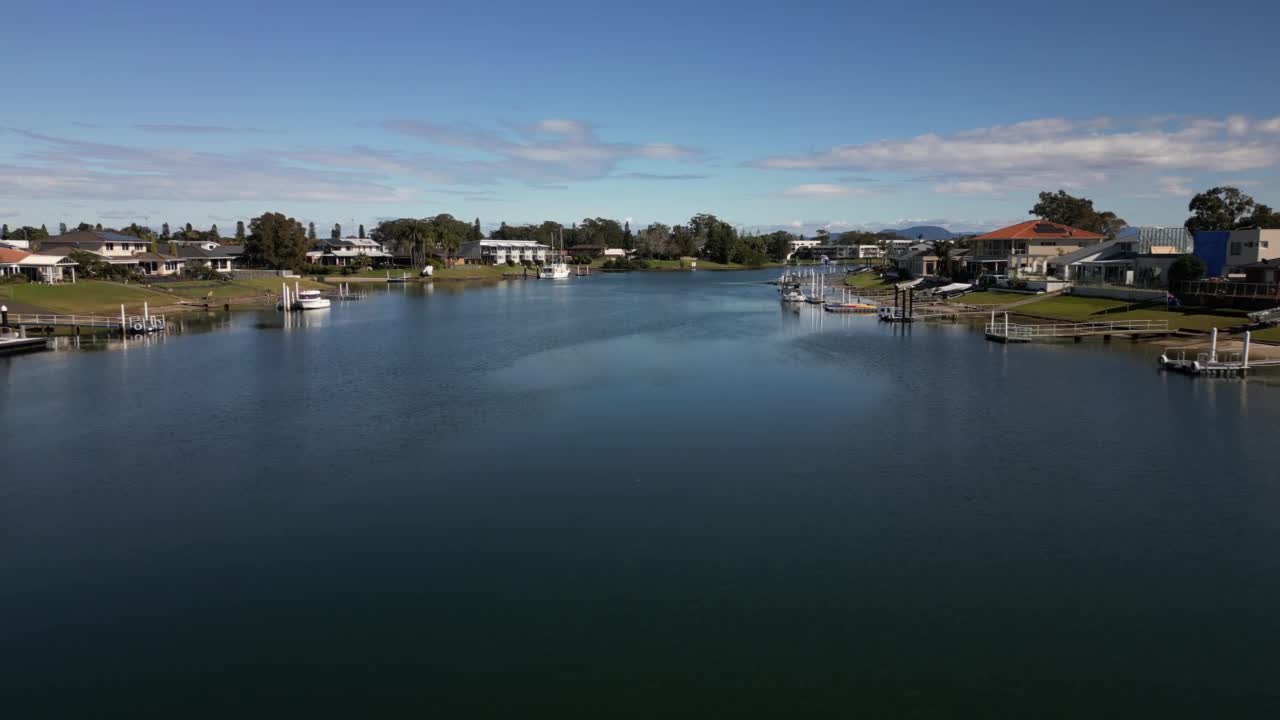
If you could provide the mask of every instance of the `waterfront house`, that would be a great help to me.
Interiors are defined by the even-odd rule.
[[[541,264],[546,262],[550,246],[530,240],[514,240],[483,239],[462,244],[457,255],[460,264],[505,264],[509,261],[519,264],[526,261]],[[578,248],[569,248],[570,254],[577,254]]]
[[[31,254],[23,250],[7,247],[0,247],[0,277],[14,276],[21,274],[20,261]]]
[[[18,269],[33,281],[47,283],[76,282],[76,263],[65,255],[41,252],[29,254],[18,261]]]
[[[215,249],[207,249],[203,247],[187,245],[180,245],[175,248],[177,252],[176,260],[180,262],[179,269],[190,268],[196,265],[203,265],[225,274],[230,273],[234,268],[235,264],[240,258],[240,253],[227,251],[227,246],[215,245]]]
[[[1044,220],[1037,219],[1024,222],[974,237],[970,242],[971,252],[966,264],[973,275],[1045,275],[1051,259],[1104,242],[1104,237],[1099,234]]]
[[[1280,229],[1252,229],[1232,230],[1227,240],[1227,251],[1225,265],[1225,270],[1228,275],[1241,272],[1244,266],[1280,257]]]
[[[1192,253],[1194,246],[1194,240],[1192,234],[1182,226],[1139,226],[1135,227],[1126,227],[1118,232],[1115,239],[1125,243],[1128,251],[1151,255],[1171,254],[1175,255]]]
[[[307,255],[308,262],[321,265],[346,266],[354,262],[361,256],[367,257],[375,264],[390,261],[393,256],[379,243],[371,239],[363,238],[345,238],[337,240],[329,239],[317,240]],[[225,250],[227,246],[220,246]]]
[[[1164,247],[1145,244],[1134,233],[1071,252],[1048,260],[1046,274],[1050,277],[1069,282],[1075,286],[1108,286],[1151,289],[1168,289],[1168,271],[1180,255],[1165,251]],[[1141,251],[1143,247],[1156,252]]]
[[[1272,286],[1280,284],[1280,258],[1274,258],[1244,265],[1239,268],[1240,272],[1244,275],[1244,282]]]

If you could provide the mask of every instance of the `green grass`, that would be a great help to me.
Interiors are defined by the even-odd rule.
[[[1189,309],[1184,311],[1159,308],[1130,309],[1133,304],[1118,300],[1073,296],[1056,296],[1023,305],[1016,309],[1016,313],[1074,322],[1080,322],[1100,320],[1135,320],[1140,319],[1167,320],[1171,329],[1207,331],[1215,327],[1220,328],[1232,327],[1246,322],[1243,311],[1223,311],[1210,313]]]
[[[1029,299],[1029,295],[989,290],[969,293],[956,298],[951,302],[967,305],[1003,305]]]
[[[880,278],[876,272],[866,272],[857,274],[845,276],[845,285],[860,289],[887,288],[892,287],[894,283],[890,281]]]
[[[237,280],[229,282],[217,281],[186,281],[171,283],[155,284],[153,289],[177,299],[198,300],[210,299],[222,301],[264,297],[268,293],[279,294],[282,283],[287,282],[291,288],[296,280],[271,278],[267,279]],[[302,289],[323,289],[326,285],[309,280],[303,279],[296,281]]]
[[[154,305],[172,303],[172,298],[165,294],[133,284],[124,284],[93,280],[82,280],[77,282],[54,285],[34,284],[17,284],[0,286],[0,297],[18,304],[53,312],[69,314],[118,313],[121,304],[125,304],[129,310],[140,309],[144,302]]]
[[[743,270],[776,267],[781,267],[781,263],[769,262],[759,265],[750,266],[734,263],[720,263],[701,258],[691,258],[687,257],[679,260],[649,260],[650,269],[657,270],[685,270],[692,269],[692,263],[696,262],[696,270]],[[593,261],[593,267],[597,266]]]
[[[1253,339],[1271,342],[1280,342],[1280,327],[1273,327],[1253,332],[1252,335]]]

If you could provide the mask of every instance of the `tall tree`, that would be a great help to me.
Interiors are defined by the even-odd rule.
[[[474,221],[469,240],[472,241],[478,241],[484,238],[481,228],[480,220],[477,216]]]
[[[335,223],[331,231],[331,240],[340,240],[342,236],[342,231],[340,223]]]
[[[277,269],[296,269],[304,264],[309,244],[305,231],[301,223],[280,213],[266,213],[251,220],[245,244],[245,254],[251,259]]]
[[[216,223],[211,225],[209,233],[211,240],[216,242],[221,239],[220,233]]]
[[[169,224],[166,222],[162,223],[161,236],[160,234],[161,239],[166,240],[170,239],[171,236]]]
[[[103,227],[101,223],[100,222],[96,224],[95,225],[94,229],[97,231],[102,231]]]
[[[634,240],[630,226],[629,220],[624,222],[624,226],[622,240],[622,247],[626,250],[634,250]]]
[[[366,237],[364,225],[360,223],[358,231],[358,239],[365,239]]]
[[[67,226],[65,222],[59,222],[59,235],[65,235],[67,232]]]
[[[7,223],[0,227],[0,240],[8,239],[9,229]]]
[[[956,246],[954,242],[950,240],[938,240],[931,242],[931,252],[938,260],[938,274],[944,277],[949,277],[952,272],[952,267],[953,261],[952,254]]]
[[[236,224],[235,239],[242,245],[246,237],[245,226],[244,222],[242,220],[238,220]]]
[[[372,239],[388,248],[396,256],[409,257],[414,265],[425,264],[430,254],[436,247],[435,229],[429,219],[400,218],[395,220],[384,221],[374,228],[371,234]]]
[[[1112,212],[1095,210],[1092,199],[1072,196],[1061,189],[1056,192],[1039,192],[1039,202],[1028,212],[1045,220],[1112,237],[1128,224]]]
[[[42,238],[47,238],[49,235],[46,227],[43,223],[40,227],[40,231],[42,235]]]
[[[1188,209],[1192,214],[1185,223],[1186,229],[1193,232],[1204,230],[1229,230],[1254,227],[1267,228],[1280,228],[1280,216],[1267,205],[1256,202],[1253,198],[1234,187],[1224,186],[1209,189],[1194,196],[1189,204]]]
[[[315,224],[313,221],[308,223],[308,227],[306,233],[306,237],[311,240],[315,240],[317,236],[316,233]]]
[[[192,224],[190,222],[186,223],[186,224],[184,229],[186,233],[190,233],[194,231]]]

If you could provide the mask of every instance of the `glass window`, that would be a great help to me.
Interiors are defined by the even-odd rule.
[[[1230,245],[1230,255],[1238,255],[1242,254],[1242,243],[1238,242],[1232,242]]]

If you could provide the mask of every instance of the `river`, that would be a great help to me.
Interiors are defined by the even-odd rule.
[[[782,309],[764,273],[634,273],[480,286],[394,287],[302,317],[250,312],[181,321],[183,331],[155,341],[0,358],[0,687],[8,717],[418,716],[423,717],[1176,716],[1273,717],[1280,713],[1276,647],[1280,637],[1280,387],[1261,376],[1244,382],[1161,375],[1152,347],[1117,344],[1002,346],[961,325],[890,327],[873,319]]]

